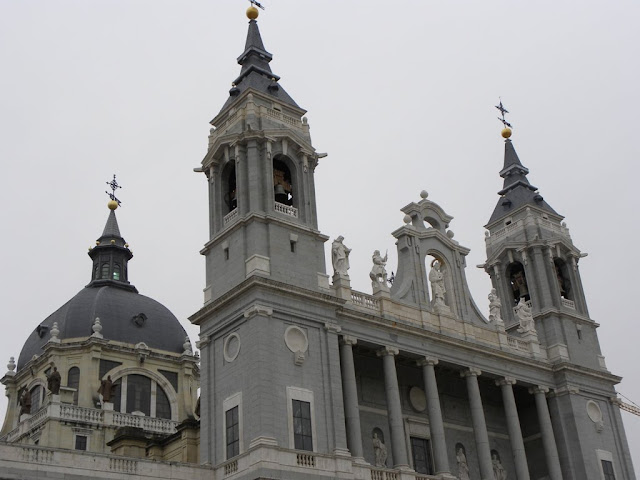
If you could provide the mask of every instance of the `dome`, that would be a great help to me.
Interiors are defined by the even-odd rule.
[[[18,371],[36,355],[41,355],[45,344],[50,340],[53,323],[57,322],[59,332],[58,337],[62,340],[74,338],[88,338],[93,332],[92,328],[95,318],[99,317],[103,328],[101,332],[105,340],[119,341],[134,345],[143,341],[149,348],[178,353],[185,351],[183,345],[187,334],[178,320],[165,306],[154,300],[129,289],[109,285],[105,286],[88,286],[83,289],[64,305],[44,320],[29,336],[23,347],[18,360]]]

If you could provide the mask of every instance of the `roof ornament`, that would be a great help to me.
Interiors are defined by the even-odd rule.
[[[115,192],[118,188],[122,188],[117,182],[115,173],[113,176],[113,180],[105,183],[111,188],[112,192],[104,191],[110,197],[110,201],[108,202],[108,206],[110,210],[114,210],[121,205],[121,201],[115,196]]]
[[[498,117],[499,121],[503,124],[504,128],[501,132],[502,138],[508,139],[511,135],[511,131],[512,125],[508,122],[507,122],[505,118],[505,114],[510,112],[503,106],[500,96],[499,98],[500,100],[499,105],[495,106],[501,113],[501,117]]]
[[[257,1],[255,0],[249,0],[250,4],[251,5],[247,8],[246,13],[247,17],[252,21],[256,20],[258,18],[259,14],[258,8],[264,10],[264,6]]]

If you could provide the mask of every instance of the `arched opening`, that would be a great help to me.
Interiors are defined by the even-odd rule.
[[[273,174],[274,196],[275,202],[290,206],[294,206],[293,187],[293,182],[291,172],[286,163],[280,159],[276,158],[273,161]]]
[[[78,391],[80,383],[80,369],[77,367],[73,367],[69,369],[67,376],[67,385],[68,387],[76,389],[74,393],[73,401],[74,405],[78,405]]]
[[[114,266],[113,275],[113,280],[120,280],[121,274],[121,269],[119,264],[115,264]]]
[[[554,262],[555,270],[561,297],[570,300],[574,300],[572,291],[572,287],[569,274],[568,268],[566,263],[562,259],[558,258],[554,258]]]
[[[141,412],[148,416],[151,414],[151,379],[145,376],[136,374],[127,376],[127,398],[126,413]]]
[[[223,191],[223,197],[226,208],[225,214],[230,212],[237,208],[237,186],[235,162],[234,161],[230,161],[225,168],[222,175]]]
[[[44,393],[44,389],[41,385],[37,385],[30,390],[31,404],[31,414],[33,414],[39,410],[42,404]]]
[[[156,398],[156,418],[171,419],[171,409],[170,402],[168,397],[160,385],[157,385]]]
[[[114,406],[114,411],[121,412],[121,403],[122,379],[119,379],[113,382],[113,392],[111,400]]]
[[[93,280],[95,280],[99,279],[99,273],[100,271],[99,266],[97,263],[94,265],[93,276]]]
[[[109,277],[109,264],[107,263],[103,263],[101,267],[101,278],[104,279],[108,279]]]
[[[520,298],[524,298],[526,302],[530,300],[530,295],[524,267],[520,262],[512,262],[506,269],[507,274],[513,294],[513,305],[516,305],[520,300]]]

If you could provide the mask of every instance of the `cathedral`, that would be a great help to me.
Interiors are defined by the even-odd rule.
[[[209,192],[209,236],[201,251],[206,265],[203,306],[188,319],[201,330],[193,344],[175,316],[163,304],[139,293],[128,270],[134,255],[119,228],[115,178],[104,229],[88,252],[89,284],[35,327],[1,379],[10,403],[0,433],[0,479],[91,478],[207,479],[516,480],[635,480],[615,386],[622,379],[608,370],[588,308],[578,264],[585,254],[575,245],[563,217],[528,179],[529,170],[519,159],[507,121],[502,131],[504,159],[495,169],[504,182],[485,228],[486,259],[481,267],[492,280],[488,299],[473,300],[466,278],[468,248],[457,241],[449,227],[454,218],[425,191],[402,201],[403,224],[390,226],[397,248],[397,270],[391,272],[381,251],[372,252],[371,294],[351,289],[348,239],[323,235],[319,221],[314,174],[322,155],[313,147],[305,110],[287,93],[272,67],[257,24],[258,8],[250,6],[246,44],[239,58],[240,72],[218,114],[212,119],[207,152],[197,170]],[[325,261],[325,245],[330,245],[330,266]],[[490,305],[487,318],[477,304]]]

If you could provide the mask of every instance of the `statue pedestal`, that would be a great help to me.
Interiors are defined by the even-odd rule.
[[[350,279],[348,275],[344,275],[336,273],[332,276],[333,285],[332,287],[335,292],[335,295],[340,298],[348,301],[351,300],[351,292]]]
[[[52,404],[60,404],[61,402],[61,398],[60,394],[49,394],[49,402]]]
[[[75,403],[74,402],[74,395],[76,391],[76,389],[71,387],[61,386],[59,391],[60,403],[71,404]]]
[[[111,402],[103,402],[102,407],[103,410],[108,411],[113,411],[114,409],[114,404]]]
[[[372,283],[372,287],[373,295],[376,297],[381,297],[390,298],[390,289],[388,285],[384,282],[381,282],[375,281],[373,282]]]
[[[536,331],[525,331],[521,332],[523,340],[527,341],[530,346],[530,350],[534,357],[541,357],[541,353],[539,341],[538,336]]]

